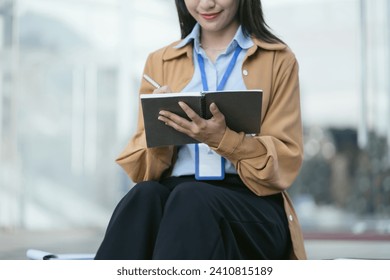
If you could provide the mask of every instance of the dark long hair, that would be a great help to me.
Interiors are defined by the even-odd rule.
[[[249,36],[252,36],[266,42],[271,43],[283,43],[283,41],[276,36],[271,32],[269,27],[266,23],[264,18],[261,0],[235,0],[240,2],[237,14],[237,18],[242,27],[244,33]],[[188,11],[184,2],[184,0],[175,0],[180,25],[181,33],[181,38],[185,38],[192,30],[196,23],[195,19],[191,15]]]

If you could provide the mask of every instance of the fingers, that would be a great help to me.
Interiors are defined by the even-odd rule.
[[[188,134],[188,128],[191,127],[191,122],[175,114],[168,111],[160,111],[159,114],[158,120],[162,121],[162,122],[180,132]]]
[[[210,110],[213,116],[211,119],[207,120],[201,117],[186,104],[183,102],[179,102],[179,105],[181,108],[187,115],[189,119],[184,118],[171,112],[162,110],[160,111],[158,119],[174,129],[187,135],[199,141],[200,142],[208,144],[212,146],[217,146],[221,140],[225,132],[226,128],[225,118],[218,108],[214,103],[210,105]]]
[[[179,102],[179,105],[186,114],[188,116],[189,120],[173,113],[168,111],[163,111],[165,110],[160,111],[158,119],[163,122],[167,125],[173,128],[178,131],[186,134],[189,136],[194,138],[199,131],[200,127],[204,126],[206,125],[201,123],[206,121],[203,119],[194,111],[186,104],[183,102]]]
[[[216,104],[215,103],[211,103],[209,108],[211,113],[212,113],[213,116],[215,116],[219,114],[222,114],[219,110]]]
[[[178,104],[190,119],[191,120],[197,125],[200,125],[201,123],[204,119],[202,118],[193,110],[185,103],[183,102],[179,102]]]
[[[170,87],[166,85],[162,86],[154,90],[153,93],[171,93],[172,91]]]
[[[171,126],[180,131],[187,130],[196,130],[196,131],[204,129],[207,125],[207,120],[206,120],[200,116],[185,103],[183,102],[178,102],[179,105],[186,114],[190,120],[181,117],[171,112],[163,110],[159,112],[159,116],[158,119],[166,124]],[[225,127],[225,118],[223,114],[219,110],[215,103],[210,104],[210,111],[213,116],[212,118],[213,122],[221,123]]]
[[[217,121],[220,122],[225,122],[225,118],[224,116],[215,103],[211,103],[210,108],[209,106],[210,112],[211,112],[213,116],[212,118]]]
[[[197,121],[199,121],[200,117],[196,112],[191,109],[188,105],[183,102],[179,102],[179,105],[182,109],[187,115],[190,120],[188,120],[180,116],[168,111],[163,110],[159,112],[159,117],[157,118],[161,121],[165,122],[165,124],[169,125],[181,131],[185,129],[190,129],[192,125],[192,122]]]

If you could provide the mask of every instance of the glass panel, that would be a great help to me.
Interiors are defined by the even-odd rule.
[[[115,205],[132,183],[114,161],[134,131],[138,106],[138,88],[143,67],[148,53],[178,38],[179,31],[174,14],[173,2],[153,0],[146,5],[143,1],[111,0],[81,1],[55,0],[0,0],[0,56],[0,124],[0,228],[52,229],[85,226],[105,227]],[[148,9],[150,4],[155,5],[156,9]],[[161,32],[154,32],[157,25]],[[156,36],[145,36],[148,32]]]
[[[270,26],[288,43],[296,54],[300,64],[303,121],[305,128],[305,159],[301,173],[289,192],[294,200],[303,226],[306,233],[318,232],[325,233],[345,232],[355,234],[373,234],[382,236],[390,234],[390,199],[389,118],[390,114],[389,69],[389,1],[384,0],[368,1],[349,0],[339,1],[275,1],[271,4],[264,3]]]

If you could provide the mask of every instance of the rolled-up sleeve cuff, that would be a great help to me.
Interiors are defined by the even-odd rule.
[[[227,128],[223,137],[218,147],[213,149],[219,154],[224,157],[231,158],[234,154],[234,152],[243,140],[246,134],[242,133],[238,133],[228,128]]]

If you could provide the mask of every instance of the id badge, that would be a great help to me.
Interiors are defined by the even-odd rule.
[[[225,159],[216,153],[212,150],[205,144],[195,144],[195,178],[198,180],[223,180],[225,176]]]

